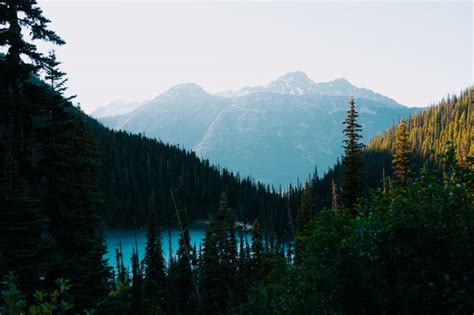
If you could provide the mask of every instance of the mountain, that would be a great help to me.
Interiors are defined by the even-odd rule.
[[[365,141],[386,129],[401,118],[409,115],[417,110],[406,107],[389,98],[363,88],[357,88],[344,79],[340,79],[327,83],[315,83],[302,72],[295,72],[284,75],[268,85],[213,95],[208,93],[195,84],[185,84],[174,87],[137,109],[124,115],[99,119],[102,123],[109,127],[139,133],[193,150],[200,156],[208,159],[212,162],[239,172],[245,176],[250,175],[265,183],[285,186],[299,179],[303,181],[316,166],[320,170],[326,171],[342,153],[342,125],[350,95],[355,95]]]
[[[258,93],[288,94],[293,95],[305,95],[309,94],[339,96],[353,96],[357,98],[363,98],[381,102],[397,107],[401,106],[394,100],[365,88],[359,88],[353,85],[344,78],[340,78],[333,81],[317,83],[313,81],[303,72],[298,71],[285,74],[276,80],[266,85],[255,87],[247,87],[237,91],[231,91],[220,93],[218,95],[232,98],[244,96],[249,94]]]
[[[98,106],[96,110],[90,114],[92,117],[99,118],[115,116],[127,114],[144,104],[144,102],[128,101],[114,101],[105,106]]]
[[[222,112],[209,128],[201,142],[194,147],[196,153],[218,163],[254,176],[268,183],[285,185],[298,179],[305,180],[316,165],[321,170],[326,171],[342,153],[342,122],[346,114],[348,96],[302,95],[278,95],[263,93],[245,95],[235,100],[234,104]],[[357,98],[356,102],[358,106],[365,142],[381,131],[388,127],[400,117],[409,115],[412,110],[402,107],[398,108],[388,107],[376,101]]]
[[[208,93],[196,84],[188,83],[178,85],[170,89],[164,93],[128,114],[116,117],[112,117],[101,119],[104,124],[115,129],[121,129],[136,133],[141,133],[149,137],[160,139],[165,142],[173,144],[182,145],[186,148],[191,149],[195,145],[200,142],[210,125],[219,113],[230,105],[232,101],[227,98],[214,96]]]

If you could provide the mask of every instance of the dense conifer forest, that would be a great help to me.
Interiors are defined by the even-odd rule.
[[[0,46],[7,51],[0,61],[0,314],[225,314],[470,313],[474,308],[474,164],[472,136],[472,90],[450,97],[396,125],[363,148],[355,99],[348,99],[347,117],[340,129],[345,135],[343,158],[321,178],[316,173],[304,183],[277,190],[211,165],[185,150],[137,135],[106,129],[74,106],[74,99],[63,96],[68,82],[53,51],[44,55],[34,46],[37,39],[63,46],[64,41],[48,27],[48,22],[35,0],[0,0]],[[110,268],[105,260],[105,226],[147,227],[146,253],[140,253],[136,244],[129,271],[125,266],[122,249],[116,248],[116,268]],[[163,251],[170,247],[162,243],[162,234],[170,224],[180,228],[179,250],[165,261]],[[204,240],[198,247],[191,246],[189,227],[197,219],[209,219]],[[250,224],[249,238],[236,223],[238,219]]]
[[[209,164],[208,160],[201,160],[192,152],[139,135],[135,135],[122,131],[113,131],[104,127],[91,118],[85,117],[89,130],[97,138],[100,156],[101,184],[104,196],[105,219],[110,226],[140,227],[146,226],[147,206],[148,196],[152,190],[155,192],[160,221],[167,225],[176,224],[176,217],[172,202],[170,190],[179,187],[184,188],[186,202],[190,205],[189,216],[191,220],[208,220],[211,215],[215,215],[219,202],[219,196],[222,191],[228,192],[229,201],[235,208],[237,218],[248,223],[257,218],[262,221],[279,222],[279,226],[271,226],[272,230],[281,230],[285,228],[281,223],[287,220],[287,200],[283,198],[281,189],[278,191],[248,178],[243,178],[227,170]]]

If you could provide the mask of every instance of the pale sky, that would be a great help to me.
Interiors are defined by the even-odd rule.
[[[103,1],[62,1],[40,0],[39,3],[47,17],[52,20],[51,26],[68,44],[55,50],[68,74],[71,93],[76,95],[86,113],[115,100],[144,100],[153,98],[176,84],[190,82],[198,84],[211,93],[265,84],[288,72],[303,71],[316,82],[327,81],[344,77],[356,86],[369,88],[410,106],[426,106],[473,84],[473,2],[456,3],[402,2],[363,3],[345,2],[221,2]]]

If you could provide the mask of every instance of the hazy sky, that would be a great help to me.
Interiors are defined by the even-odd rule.
[[[422,106],[434,102],[449,93],[457,92],[473,83],[473,2],[456,3],[398,2],[373,3],[335,2],[287,2],[214,2],[102,1],[40,1],[45,14],[52,21],[51,27],[66,40],[67,45],[57,49],[58,56],[63,62],[63,68],[69,75],[71,92],[78,95],[78,100],[87,113],[114,100],[140,100],[151,99],[175,84],[194,81],[211,93],[268,83],[284,73],[300,70],[316,81],[328,81],[342,76],[357,86],[367,87],[395,99],[403,104]]]

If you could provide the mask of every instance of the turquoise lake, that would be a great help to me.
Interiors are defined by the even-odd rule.
[[[122,246],[124,264],[130,269],[132,251],[136,239],[140,259],[143,259],[145,250],[146,240],[146,229],[129,230],[113,229],[106,231],[106,237],[107,253],[105,257],[108,261],[109,265],[115,268],[116,264],[115,249],[119,247],[121,242]],[[205,227],[199,228],[190,228],[191,247],[195,245],[198,249],[200,243],[203,241],[205,234]],[[162,246],[164,258],[167,260],[169,259],[169,231],[167,229],[162,232]],[[179,240],[181,232],[179,229],[171,229],[171,245],[174,255],[176,255]]]

